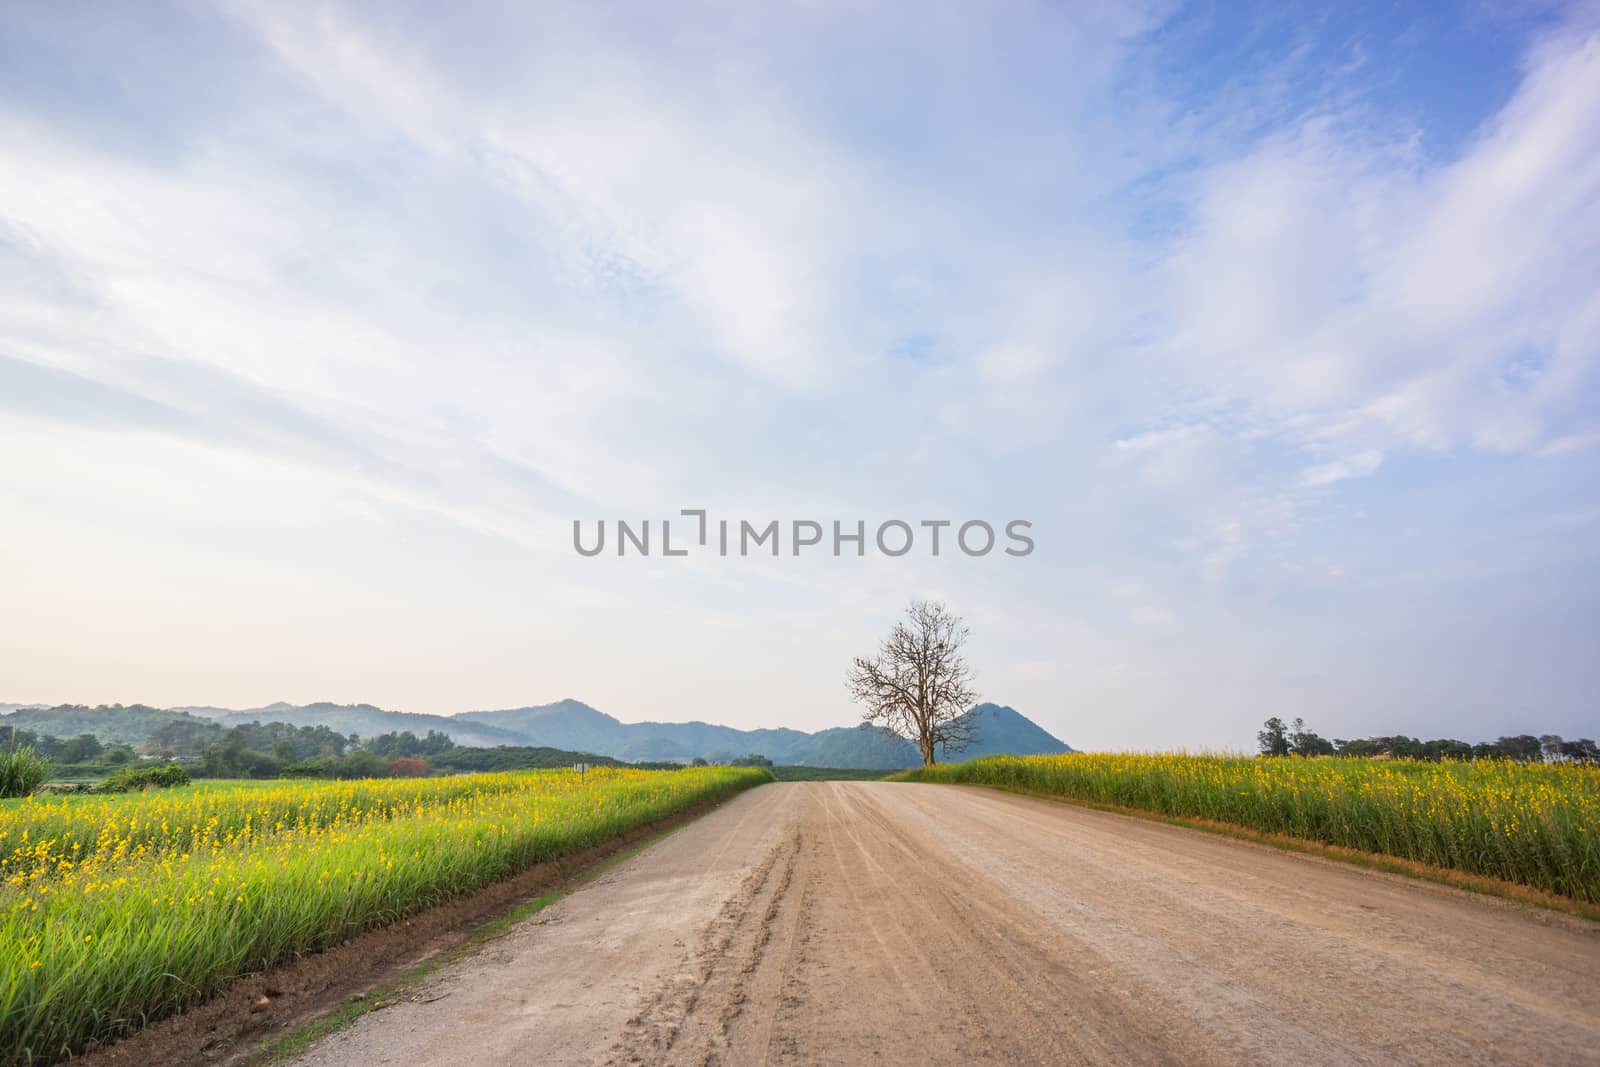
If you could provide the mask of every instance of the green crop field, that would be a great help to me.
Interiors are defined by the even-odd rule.
[[[246,784],[112,796],[43,797],[0,803],[0,1056],[13,1063],[56,1060],[213,995],[231,980],[516,874],[537,863],[581,850],[691,806],[772,779],[764,769],[713,767],[664,772],[618,770],[514,772],[430,779]]]
[[[1063,756],[986,758],[906,772],[901,780],[991,785],[1218,822],[1411,860],[1523,884],[1586,903],[1600,903],[1600,768],[1574,764],[1526,764],[1487,760],[1468,763],[1354,759],[1261,759],[1244,757],[1075,753]]]
[[[880,780],[896,772],[886,769],[866,769],[813,767],[801,765],[778,765],[771,768],[775,777],[781,781]]]

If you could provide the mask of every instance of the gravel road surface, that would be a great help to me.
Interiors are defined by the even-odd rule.
[[[441,969],[423,989],[323,1040],[299,1061],[302,1065],[1019,1063],[1600,1064],[1600,925],[1217,836],[1041,800],[951,786],[842,782],[773,784],[750,791],[606,872],[476,954]]]

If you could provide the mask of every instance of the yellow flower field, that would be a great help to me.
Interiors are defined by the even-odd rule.
[[[0,1047],[13,1063],[51,1061],[204,999],[231,980],[502,879],[537,863],[586,848],[698,803],[771,779],[763,769],[714,767],[662,772],[611,769],[515,772],[429,779],[249,784],[104,797],[35,798],[0,803]]]
[[[1061,756],[987,758],[907,772],[907,780],[991,785],[1224,823],[1428,863],[1520,883],[1585,902],[1600,903],[1600,768],[1571,764],[1523,764],[1498,761],[1424,762],[1404,760],[1257,758],[1212,755],[1075,753]]]

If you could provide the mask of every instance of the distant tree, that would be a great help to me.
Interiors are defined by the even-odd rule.
[[[32,746],[38,754],[52,760],[60,760],[67,742],[57,737],[49,735],[38,735],[31,740],[26,740],[21,743]],[[28,731],[22,731],[20,736],[27,739],[30,735]]]
[[[342,779],[383,777],[387,770],[385,763],[376,755],[363,749],[358,749],[335,763],[332,769],[333,776]]]
[[[175,763],[167,763],[151,767],[123,769],[100,783],[97,791],[107,793],[122,793],[190,785],[190,777],[183,767]]]
[[[1335,751],[1334,745],[1307,728],[1302,718],[1297,717],[1289,734],[1290,749],[1293,754],[1308,757],[1314,756],[1333,755]]]
[[[1425,753],[1424,745],[1420,740],[1403,735],[1397,735],[1393,737],[1379,739],[1387,753],[1397,758],[1422,759]]]
[[[369,738],[364,746],[379,757],[430,757],[442,755],[453,749],[455,745],[448,735],[436,730],[429,730],[426,737],[420,738],[410,731],[391,732]]]
[[[1575,741],[1564,742],[1562,746],[1562,757],[1575,762],[1590,763],[1600,763],[1600,748],[1593,739],[1579,739]]]
[[[400,731],[381,734],[368,738],[363,747],[374,754],[385,759],[412,754],[419,740],[412,731]]]
[[[1434,761],[1449,759],[1461,761],[1474,759],[1474,746],[1465,742],[1453,739],[1435,739],[1423,743],[1424,754],[1423,758]]]
[[[401,756],[393,758],[388,762],[387,767],[389,774],[394,777],[424,777],[429,774],[430,766],[425,759]]]
[[[1290,743],[1287,730],[1281,718],[1275,716],[1267,719],[1257,736],[1259,751],[1262,756],[1273,757],[1287,756],[1290,751]]]
[[[1546,760],[1590,760],[1583,754],[1593,750],[1593,741],[1565,742],[1555,735],[1534,735],[1501,736],[1497,741],[1473,744],[1452,738],[1424,740],[1401,735],[1334,741],[1336,754],[1349,757],[1389,756],[1426,761],[1455,760],[1502,759],[1523,762]]]
[[[586,753],[541,746],[499,746],[492,748],[480,748],[465,746],[454,746],[442,755],[428,759],[430,764],[436,771],[468,772],[513,770],[535,768],[570,768],[574,763],[582,762],[592,766],[622,766],[627,765],[613,758]],[[683,765],[674,763],[645,769],[677,769]],[[637,762],[634,766],[645,767]]]
[[[431,757],[449,752],[456,747],[455,743],[448,734],[441,731],[430,729],[421,742],[419,755]]]
[[[153,755],[171,756],[176,755],[194,755],[202,752],[211,744],[221,741],[229,731],[216,722],[187,717],[163,723],[150,732],[139,749]]]
[[[916,743],[925,766],[933,765],[937,752],[961,752],[975,737],[976,723],[964,714],[977,698],[973,674],[960,653],[970,631],[942,602],[917,600],[908,605],[905,619],[895,624],[874,658],[855,658],[846,680],[852,697],[865,707],[862,720]]]
[[[730,766],[756,766],[769,768],[773,766],[773,761],[764,755],[752,753],[748,755],[735,758],[730,761]]]
[[[125,744],[110,746],[102,755],[103,762],[112,766],[122,766],[133,760],[134,753],[131,747]]]
[[[1504,758],[1521,762],[1528,762],[1541,758],[1542,745],[1538,737],[1526,735],[1502,736],[1496,741],[1497,754]]]
[[[63,744],[59,758],[65,763],[83,763],[94,759],[102,753],[104,747],[97,737],[90,733],[83,733]]]
[[[708,766],[706,759],[699,757],[695,757],[690,764],[691,767],[703,767]]]
[[[283,765],[282,761],[269,754],[253,750],[246,750],[240,755],[239,763],[245,775],[255,779],[268,779],[278,777]]]
[[[221,778],[228,776],[229,766],[227,754],[223,746],[218,743],[213,743],[206,748],[201,758],[201,770],[204,776],[210,778]]]

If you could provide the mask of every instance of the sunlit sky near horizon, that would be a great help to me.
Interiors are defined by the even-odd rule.
[[[1303,717],[1324,736],[1596,734],[1600,709],[1600,7],[1520,3],[1295,5],[1267,4],[472,4],[219,3],[5,4],[0,19],[0,701],[246,706],[324,700],[440,714],[579,698],[617,717],[816,729],[854,721],[843,676],[914,596],[940,597],[969,621],[979,689],[1080,748],[1247,747],[1264,716]],[[1030,555],[578,557],[571,521],[667,519],[684,507],[735,520],[1028,519],[1037,547]]]

